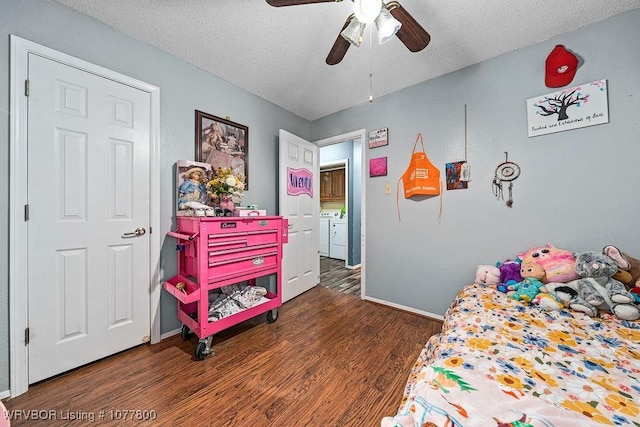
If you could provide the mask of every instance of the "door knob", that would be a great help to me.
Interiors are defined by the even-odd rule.
[[[124,238],[128,238],[132,237],[141,236],[145,234],[146,233],[146,229],[142,227],[138,227],[134,232],[125,233],[121,236]]]

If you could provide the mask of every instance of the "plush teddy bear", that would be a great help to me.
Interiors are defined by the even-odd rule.
[[[569,300],[569,307],[574,310],[585,313],[590,316],[596,316],[599,310],[607,311],[624,320],[635,320],[640,318],[640,308],[634,304],[634,296],[628,292],[623,284],[611,277],[618,271],[618,264],[610,257],[602,253],[589,251],[581,253],[575,255],[576,264],[575,268],[580,277],[574,282],[579,295]]]
[[[521,278],[520,271],[521,267],[519,262],[508,259],[503,262],[497,262],[496,265],[500,272],[500,278],[499,282],[496,286],[498,290],[504,293],[508,293],[508,286],[522,281],[522,276]]]
[[[497,285],[500,280],[500,271],[497,266],[489,265],[478,265],[475,276],[474,283],[478,284],[487,285]]]
[[[545,277],[540,280],[544,283],[553,282],[566,282],[580,278],[575,270],[575,260],[571,251],[557,248],[550,243],[543,247],[535,247],[522,254],[518,255],[524,265],[525,262],[534,262],[542,266],[545,272]]]

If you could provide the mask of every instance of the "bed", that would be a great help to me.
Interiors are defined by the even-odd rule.
[[[508,298],[493,287],[471,283],[460,291],[446,312],[442,332],[431,337],[411,370],[397,414],[382,419],[381,427],[402,426],[447,427],[452,426],[577,427],[609,425],[622,426],[640,426],[640,323],[624,321],[607,314],[595,319],[569,309],[548,312]]]

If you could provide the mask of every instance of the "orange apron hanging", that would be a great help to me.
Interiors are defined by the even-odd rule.
[[[438,220],[440,220],[442,209],[442,183],[440,179],[440,171],[431,163],[426,154],[423,141],[422,134],[419,132],[415,142],[409,166],[405,172],[400,178],[397,184],[397,203],[398,217],[400,222],[399,195],[399,185],[402,180],[404,191],[404,197],[407,199],[417,195],[435,196],[440,195],[440,206]],[[422,147],[422,151],[415,151],[419,141]]]

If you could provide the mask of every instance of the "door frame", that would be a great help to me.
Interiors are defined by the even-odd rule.
[[[349,183],[348,179],[349,175],[349,164],[348,159],[341,159],[333,161],[329,161],[325,163],[320,163],[320,171],[322,171],[322,168],[340,167],[341,166],[345,168],[345,186],[344,190],[345,200],[345,207],[347,213],[351,212],[349,204]],[[345,248],[346,252],[345,261],[345,267],[349,269],[349,239],[347,238],[346,246]],[[321,148],[328,146],[326,145],[322,146],[318,146],[319,150],[318,155],[321,156],[320,152]],[[327,145],[333,145],[332,143]]]
[[[366,203],[366,174],[367,170],[366,163],[366,129],[361,129],[319,140],[314,142],[319,148],[320,164],[322,160],[320,153],[320,149],[323,147],[353,140],[359,140],[361,148],[360,158],[361,160],[361,190],[360,205],[361,213],[360,217],[361,223],[360,235],[361,253],[361,261],[360,265],[361,271],[361,287],[360,298],[365,300],[366,294]],[[344,183],[348,189],[348,175]],[[346,265],[348,265],[348,252],[347,255]]]
[[[150,94],[151,112],[149,158],[150,162],[149,179],[149,226],[150,282],[149,287],[150,306],[151,344],[160,342],[160,301],[161,287],[159,267],[160,247],[160,159],[159,155],[160,145],[160,91],[158,87],[146,83],[10,34],[10,105],[9,168],[9,311],[10,395],[15,397],[28,391],[28,349],[25,343],[25,331],[28,325],[28,269],[27,229],[24,208],[27,204],[28,179],[27,168],[28,164],[27,151],[27,99],[25,95],[25,78],[28,74],[28,54],[34,54],[135,88]]]

